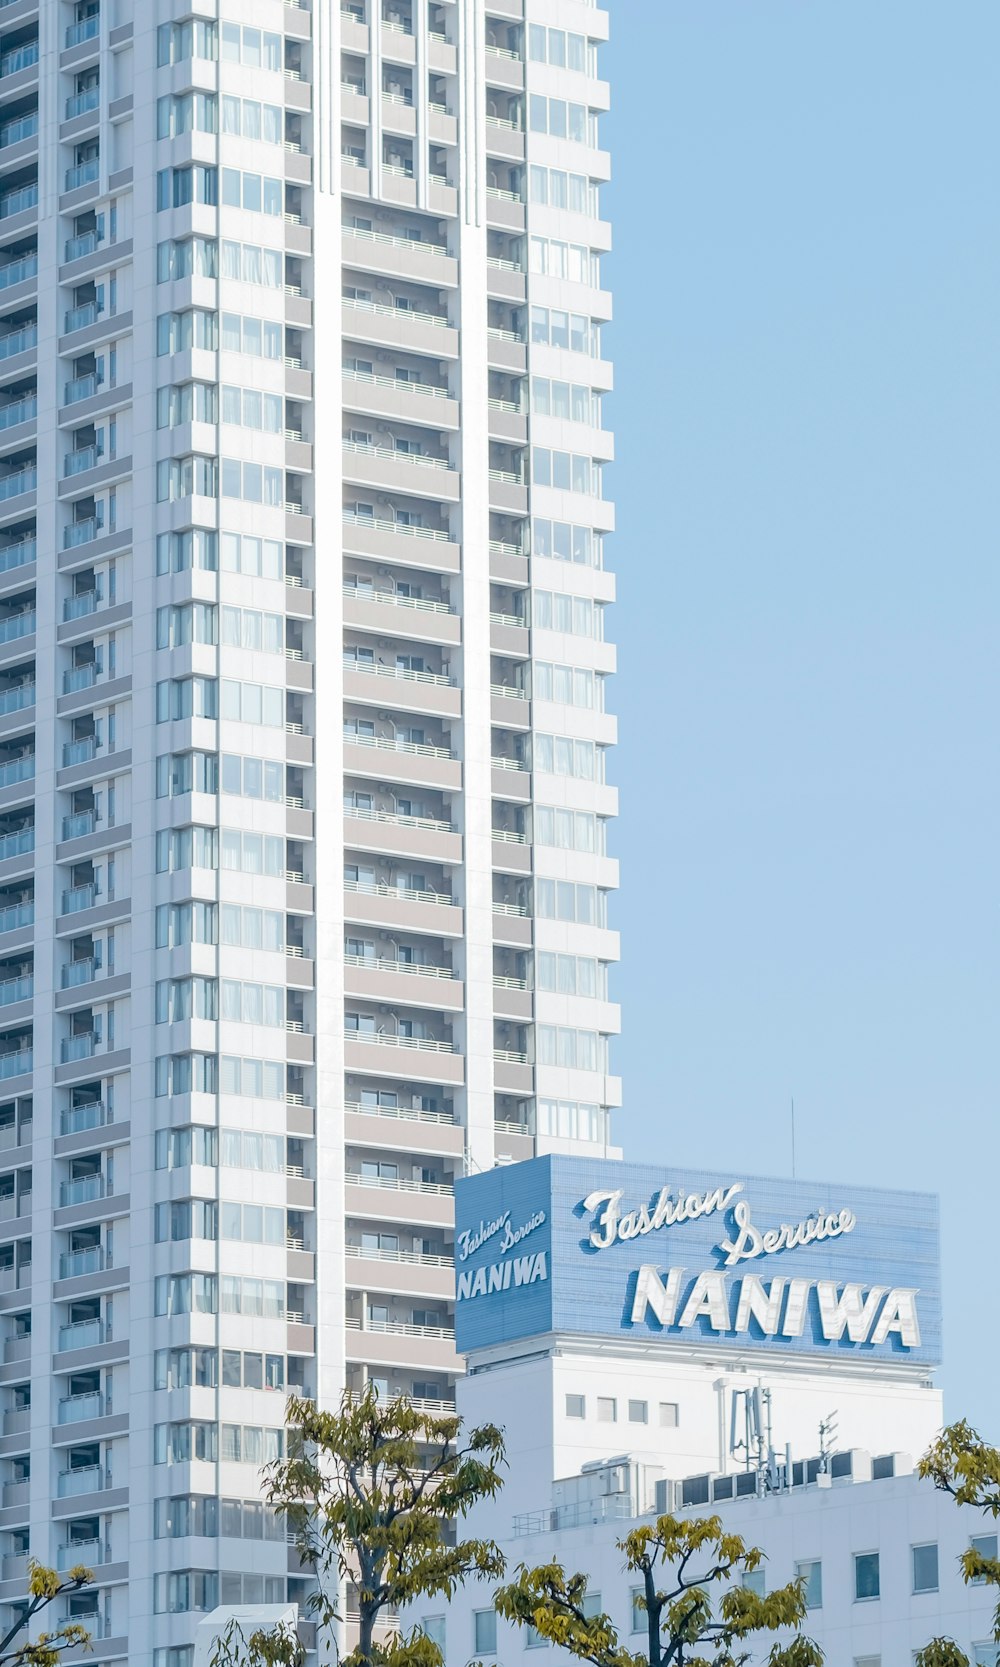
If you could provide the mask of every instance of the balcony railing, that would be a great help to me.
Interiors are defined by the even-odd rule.
[[[106,1195],[106,1185],[104,1176],[98,1173],[61,1183],[59,1198],[61,1207],[94,1202],[103,1199]]]
[[[65,190],[70,191],[98,181],[100,173],[100,157],[94,157],[72,166],[65,171]]]
[[[98,680],[101,669],[96,661],[90,661],[78,666],[72,667],[63,673],[63,693],[79,692],[93,687]]]
[[[456,755],[449,748],[427,743],[412,742],[399,737],[376,735],[352,732],[346,725],[343,732],[345,744],[378,750],[453,761]]]
[[[39,41],[35,38],[0,56],[0,78],[14,74],[37,63],[39,59]]]
[[[0,265],[0,289],[5,289],[38,274],[38,258],[37,251],[32,251]]]
[[[12,857],[31,853],[35,847],[35,830],[33,825],[0,836],[0,860],[5,860]]]
[[[0,787],[6,787],[33,778],[35,774],[35,756],[32,752],[0,764]]]
[[[17,685],[13,685],[0,690],[0,714],[6,714],[33,706],[36,701],[36,682],[32,680]]]
[[[99,1050],[101,1039],[96,1033],[86,1032],[61,1039],[60,1058],[63,1063],[92,1058]]]
[[[398,1106],[370,1105],[359,1102],[348,1101],[344,1104],[346,1112],[396,1119],[421,1121],[450,1125],[454,1124],[454,1114],[446,1111],[427,1111],[417,1108]]]
[[[100,966],[92,956],[73,961],[64,966],[61,973],[61,988],[74,988],[92,982],[95,978]]]
[[[4,932],[34,924],[35,912],[34,900],[25,902],[19,903],[0,908],[0,932]]]
[[[72,24],[67,27],[65,41],[66,49],[98,37],[100,29],[100,14],[93,14]]]
[[[100,104],[100,85],[92,85],[77,93],[68,97],[65,104],[65,119],[70,120],[90,111],[98,109]]]
[[[73,522],[64,528],[63,539],[64,548],[76,547],[92,541],[98,537],[103,529],[103,516],[92,516]]]
[[[454,1340],[454,1327],[431,1325],[416,1325],[409,1322],[366,1318],[364,1321],[358,1317],[347,1316],[344,1323],[347,1329],[374,1333],[389,1334],[445,1340]]]
[[[34,982],[33,973],[29,973],[3,980],[0,984],[0,1006],[10,1005],[19,1001],[32,999],[34,991]]]
[[[83,837],[93,832],[97,824],[96,812],[92,809],[66,815],[62,820],[62,840],[68,840]]]
[[[411,524],[406,522],[366,516],[344,509],[343,514],[344,523],[370,528],[374,530],[451,543],[457,542],[453,534],[446,528],[437,528]]]
[[[58,1346],[59,1351],[73,1350],[102,1344],[106,1339],[106,1326],[101,1318],[93,1318],[59,1327]]]
[[[345,1041],[384,1045],[417,1051],[423,1051],[444,1054],[453,1054],[456,1050],[454,1042],[447,1039],[409,1036],[387,1031],[369,1031],[345,1029],[344,1036]]]
[[[38,182],[31,182],[23,186],[16,188],[0,196],[0,219],[7,218],[37,206],[39,198]]]
[[[64,1108],[60,1115],[60,1132],[64,1135],[89,1131],[103,1126],[111,1120],[109,1109],[103,1099],[74,1107]]]
[[[345,803],[344,810],[345,817],[394,826],[413,827],[436,833],[451,833],[456,831],[454,825],[451,821],[418,816],[371,807],[355,806]]]
[[[7,500],[27,492],[34,490],[37,484],[37,471],[35,465],[31,464],[18,470],[14,471],[0,479],[0,501]]]
[[[366,1175],[348,1169],[345,1173],[345,1182],[355,1185],[416,1193],[427,1196],[452,1196],[454,1186],[450,1183],[437,1183],[390,1177]]]
[[[78,377],[71,380],[64,385],[64,404],[71,404],[94,396],[103,384],[104,378],[103,371],[99,370]]]
[[[30,607],[0,618],[0,643],[12,641],[33,633],[36,628],[36,611],[34,607]]]
[[[96,735],[89,735],[80,739],[64,743],[62,750],[62,761],[63,767],[68,767],[91,761],[95,758],[99,750],[99,744]]]
[[[64,247],[64,257],[67,262],[71,262],[95,252],[104,240],[103,228],[98,227],[76,235],[66,241]]]
[[[8,1052],[0,1053],[0,1079],[7,1079],[23,1074],[30,1074],[33,1069],[33,1049],[29,1047],[12,1050]]]
[[[58,1423],[62,1425],[91,1419],[103,1416],[105,1410],[104,1397],[100,1390],[63,1398],[58,1402]],[[61,1277],[69,1276],[61,1273]]]
[[[103,592],[99,586],[92,589],[82,591],[66,599],[63,605],[63,617],[65,621],[81,619],[96,611],[103,600]]]
[[[76,306],[66,311],[65,316],[65,331],[69,333],[82,329],[96,322],[103,312],[103,304],[101,300],[97,299]]]
[[[75,1467],[59,1473],[57,1484],[57,1495],[62,1498],[78,1496],[103,1490],[106,1482],[104,1468],[100,1465]]]
[[[0,149],[5,148],[38,134],[38,114],[37,110],[0,125]]]
[[[454,906],[456,900],[449,894],[442,894],[430,889],[418,890],[413,888],[395,885],[382,881],[355,880],[345,878],[344,885],[345,890],[367,895],[378,895],[441,905]]]
[[[110,1551],[106,1542],[99,1539],[76,1542],[57,1548],[57,1568],[63,1571],[81,1566],[92,1568],[110,1561]]]
[[[63,1279],[103,1271],[105,1267],[105,1254],[102,1246],[93,1246],[81,1250],[61,1253],[59,1261],[59,1277]]]
[[[27,421],[33,420],[37,416],[38,406],[36,394],[32,393],[0,407],[0,430],[5,430]]]
[[[454,471],[455,465],[447,458],[427,454],[410,452],[392,447],[385,447],[366,442],[358,442],[345,437],[343,441],[343,450],[350,454],[369,456],[445,471]]]
[[[430,598],[416,597],[400,594],[388,588],[382,589],[346,580],[343,585],[343,596],[353,600],[403,607],[415,610],[450,615],[456,612],[446,601]]]
[[[95,905],[100,894],[96,881],[65,890],[62,894],[60,913],[65,914],[79,912]]]
[[[402,960],[360,955],[344,952],[344,966],[367,968],[383,972],[397,973],[452,980],[458,976],[453,968],[423,963],[415,963]]]
[[[66,456],[64,462],[64,476],[72,476],[82,473],[97,466],[104,454],[103,443],[97,442],[70,452]]]
[[[366,1248],[360,1245],[346,1244],[344,1253],[350,1258],[363,1258],[407,1264],[440,1268],[452,1268],[455,1264],[452,1256],[429,1253],[378,1248]]]

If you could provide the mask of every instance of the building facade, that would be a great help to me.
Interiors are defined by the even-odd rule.
[[[957,1559],[973,1543],[995,1557],[997,1526],[918,1480],[914,1466],[944,1421],[932,1370],[941,1357],[937,1206],[933,1197],[865,1187],[749,1179],[728,1173],[666,1171],[646,1165],[553,1156],[461,1181],[457,1201],[457,1342],[468,1358],[458,1404],[466,1421],[504,1424],[509,1467],[500,1501],[470,1517],[469,1530],[498,1538],[511,1569],[556,1561],[589,1577],[589,1606],[612,1617],[626,1649],[645,1649],[645,1621],[615,1542],[659,1513],[715,1514],[767,1557],[754,1579],[766,1588],[802,1575],[809,1585],[808,1630],[837,1667],[911,1667],[914,1652],[941,1632],[955,1637],[973,1662],[996,1666],[991,1589],[963,1583]],[[448,1667],[474,1660],[531,1663],[538,1641],[495,1617],[488,1592],[470,1585],[446,1610],[426,1604],[417,1618],[444,1646]]]
[[[618,1089],[606,1056],[618,1015],[608,999],[611,787],[606,782],[609,605],[606,394],[602,114],[609,96],[597,68],[606,13],[576,0],[4,0],[0,8],[0,950],[1,1331],[0,1620],[14,1616],[29,1559],[94,1566],[96,1583],[70,1606],[94,1632],[96,1663],[189,1667],[197,1618],[220,1603],[285,1603],[305,1590],[257,1496],[260,1463],[281,1452],[284,1394],[299,1390],[328,1401],[371,1378],[437,1407],[454,1400],[453,1178],[549,1148],[605,1151]]]

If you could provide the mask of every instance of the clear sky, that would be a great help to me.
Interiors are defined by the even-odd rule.
[[[797,1106],[797,1174],[938,1190],[942,1195],[947,1415],[967,1414],[1000,1441],[1000,1228],[997,1223],[998,1136],[997,773],[1000,414],[1000,4],[984,0],[610,0],[613,181],[616,394],[609,406],[619,453],[612,477],[621,527],[612,547],[621,598],[611,617],[622,669],[611,690],[623,737],[614,764],[623,810],[614,848],[621,858],[624,1034],[617,1056],[626,1094],[617,1129],[627,1155],[777,1174],[790,1170],[790,1097]]]

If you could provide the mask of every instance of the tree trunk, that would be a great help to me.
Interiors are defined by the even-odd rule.
[[[660,1632],[660,1624],[661,1620],[660,1607],[656,1602],[656,1586],[652,1567],[647,1567],[644,1571],[644,1594],[647,1606],[648,1659],[651,1667],[660,1667],[662,1656],[662,1646]]]

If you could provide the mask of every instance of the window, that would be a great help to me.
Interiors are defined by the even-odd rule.
[[[805,1601],[807,1609],[818,1609],[822,1607],[822,1563],[818,1560],[796,1562],[795,1569],[796,1578],[804,1582]]]
[[[219,344],[218,313],[199,308],[190,308],[183,311],[167,313],[157,316],[157,356],[173,355],[187,350],[198,349],[217,351]]]
[[[575,779],[600,782],[604,780],[604,749],[591,741],[537,732],[533,735],[532,748],[533,767],[536,771]]]
[[[285,987],[223,979],[221,983],[221,1018],[231,1022],[280,1028],[285,1026]]]
[[[224,239],[222,246],[222,277],[243,283],[273,289],[282,289],[284,281],[284,259],[281,251],[253,244]]]
[[[878,1599],[880,1595],[880,1582],[879,1553],[854,1554],[854,1581],[855,1601],[864,1601]]]
[[[218,28],[215,22],[195,19],[183,22],[162,24],[157,31],[157,64],[162,67],[192,58],[215,60],[218,56]]]
[[[192,1053],[157,1056],[154,1064],[155,1092],[157,1097],[178,1096],[191,1093],[204,1093],[213,1095],[218,1092],[218,1061],[215,1055]]]
[[[585,1417],[586,1409],[585,1396],[577,1394],[567,1394],[565,1398],[565,1411],[568,1418],[581,1419]]]
[[[194,163],[186,165],[158,170],[157,178],[157,207],[159,211],[185,206],[194,203],[215,206],[218,199],[218,170],[214,167]]]
[[[228,572],[238,572],[250,577],[261,577],[278,581],[283,580],[283,547],[278,541],[231,533],[221,533],[222,570]]]
[[[212,827],[191,826],[160,830],[156,836],[156,872],[169,872],[195,867],[212,870],[218,867],[218,830]]]
[[[221,714],[223,718],[237,722],[285,729],[285,690],[281,687],[238,682],[230,679],[222,679]]]
[[[218,758],[215,754],[193,751],[185,753],[161,755],[156,760],[156,790],[158,798],[182,795],[193,792],[213,795],[218,792]]]
[[[914,1594],[937,1592],[939,1587],[938,1548],[935,1542],[911,1547],[912,1565],[912,1589]]]
[[[221,493],[223,497],[280,508],[284,502],[284,471],[280,468],[264,466],[254,462],[222,458],[221,463]]]
[[[248,831],[222,829],[222,869],[252,874],[264,874],[272,877],[283,878],[285,869],[285,845],[280,836],[259,834]]]
[[[263,393],[259,390],[223,385],[222,392],[221,421],[225,424],[276,434],[284,431],[284,408],[282,396],[275,394]]]
[[[532,691],[535,699],[587,709],[604,710],[603,680],[599,674],[585,668],[542,661],[535,661],[532,670]]]
[[[495,1655],[497,1650],[497,1618],[495,1609],[473,1611],[474,1649],[477,1655]]]
[[[580,1140],[606,1145],[608,1138],[607,1114],[604,1108],[591,1103],[543,1098],[537,1100],[537,1122],[538,1132],[565,1139]]]
[[[283,356],[283,330],[280,324],[247,315],[224,313],[222,317],[221,345],[225,351],[239,353],[253,357],[281,360]]]
[[[213,531],[198,528],[183,532],[158,534],[156,548],[156,572],[161,576],[194,568],[213,572],[218,569],[218,535]]]
[[[568,351],[582,353],[594,358],[601,357],[601,321],[565,310],[532,305],[530,317],[531,339],[533,344],[549,345]]]
[[[603,641],[603,610],[601,605],[587,598],[535,589],[532,593],[532,623],[537,628]]]
[[[538,1631],[534,1626],[528,1624],[525,1628],[525,1648],[531,1649],[547,1647],[547,1641]]]
[[[532,449],[532,477],[535,484],[600,498],[602,494],[602,463],[584,455],[553,450],[535,445]]]
[[[184,94],[166,95],[157,100],[157,137],[161,139],[173,138],[191,131],[215,134],[218,130],[218,111],[216,95],[202,92],[189,92]]]
[[[208,456],[194,454],[181,458],[163,459],[156,464],[157,502],[173,502],[196,495],[214,499],[218,494],[217,459]]]
[[[641,1588],[632,1588],[630,1592],[631,1630],[634,1633],[647,1631],[647,1614],[644,1595]]]
[[[222,754],[221,785],[222,793],[283,804],[285,795],[285,768],[281,762],[248,756],[228,754]]]
[[[536,912],[540,918],[604,926],[607,918],[607,894],[594,887],[540,878],[535,883]]]
[[[280,179],[231,168],[222,168],[222,203],[227,206],[279,217],[284,213],[282,183]]]
[[[446,1619],[444,1615],[424,1616],[420,1624],[421,1631],[432,1643],[436,1644],[443,1654],[445,1650],[446,1636]]]
[[[546,63],[580,73],[597,76],[597,46],[583,35],[537,24],[530,24],[528,31],[528,56],[531,61]]]
[[[222,129],[223,133],[279,145],[283,140],[282,110],[279,106],[231,96],[222,96]]]
[[[157,245],[157,283],[190,277],[196,275],[215,279],[218,275],[218,245],[216,240],[197,235],[186,238],[166,240]]]
[[[757,1569],[743,1571],[741,1582],[744,1589],[749,1591],[760,1597],[764,1597],[766,1593],[765,1571],[761,1568]]]
[[[973,1661],[973,1667],[996,1667],[1000,1657],[997,1642],[983,1643],[973,1645],[974,1656]]]
[[[285,1139],[281,1136],[261,1134],[256,1132],[222,1128],[221,1133],[221,1162],[223,1166],[273,1173],[284,1173],[286,1165]]]
[[[549,951],[538,951],[535,960],[537,989],[541,990],[584,997],[606,999],[607,986],[606,965],[593,958],[559,954]]]
[[[598,288],[601,281],[599,252],[584,245],[532,235],[529,240],[529,266],[532,274],[548,275]]]
[[[537,1059],[539,1064],[586,1071],[607,1071],[607,1038],[597,1033],[572,1029],[567,1027],[538,1025],[536,1029]]]
[[[214,604],[196,602],[170,605],[156,609],[156,647],[162,649],[172,649],[192,642],[213,645],[218,641],[217,620],[217,610]]]
[[[973,1536],[970,1540],[970,1550],[983,1558],[993,1561],[997,1560],[998,1554],[998,1535],[989,1535]],[[973,1579],[971,1584],[976,1585],[985,1584],[985,1577],[979,1576]],[[994,1667],[992,1661],[989,1667]]]
[[[672,1402],[659,1403],[659,1422],[661,1427],[668,1428],[676,1428],[679,1424],[679,1404]]]
[[[282,39],[280,35],[248,26],[242,27],[236,23],[223,23],[221,31],[222,47],[221,57],[223,61],[241,63],[246,67],[255,68],[278,72],[282,69]]]
[[[598,1396],[597,1401],[597,1417],[599,1422],[615,1422],[617,1418],[617,1402],[615,1398]]]
[[[286,1237],[286,1213],[284,1209],[253,1204],[244,1204],[234,1201],[222,1201],[219,1207],[222,1239],[226,1240],[260,1244],[284,1245]]]
[[[215,679],[197,676],[159,681],[156,686],[156,723],[195,717],[214,719],[218,717],[218,685]]]
[[[533,843],[550,848],[603,854],[605,847],[605,835],[604,820],[589,812],[575,811],[541,805],[535,807],[533,822]]]
[[[587,386],[536,376],[532,380],[532,411],[534,415],[549,416],[601,428],[601,394]]]
[[[238,1056],[221,1055],[219,1061],[219,1092],[224,1095],[232,1095],[237,1097],[285,1101],[285,1062]]]
[[[628,1420],[632,1423],[646,1424],[648,1420],[648,1403],[643,1400],[637,1400],[629,1399],[628,1404]]]
[[[597,115],[583,104],[538,94],[530,94],[528,100],[529,131],[595,146],[598,139]]]
[[[217,1163],[218,1139],[216,1129],[198,1126],[190,1126],[172,1130],[162,1129],[157,1131],[155,1138],[155,1165],[157,1169],[187,1168],[193,1165],[215,1167]]]
[[[601,1601],[601,1592],[586,1592],[580,1601],[580,1608],[585,1618],[590,1619],[595,1618],[602,1614]]]
[[[157,428],[170,428],[193,422],[216,423],[218,414],[217,390],[214,385],[197,382],[189,382],[184,384],[160,387],[157,392]]]
[[[587,175],[554,168],[532,165],[529,169],[529,194],[531,202],[551,206],[561,210],[598,217],[599,207],[598,182],[591,180]]]

